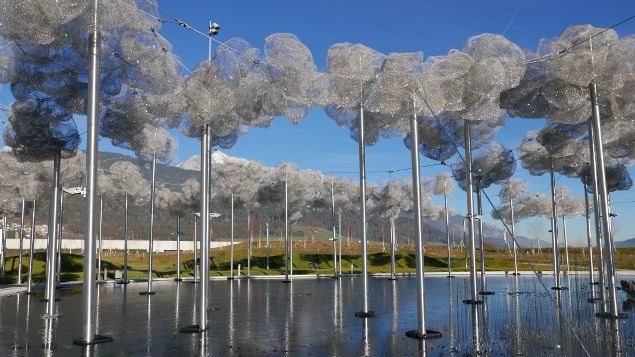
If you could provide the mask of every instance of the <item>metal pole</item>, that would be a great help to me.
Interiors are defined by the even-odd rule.
[[[36,200],[32,200],[32,205],[31,231],[29,246],[29,252],[28,273],[28,277],[27,294],[33,294],[32,285],[32,276],[33,260],[35,237],[36,237],[35,230],[36,206]],[[4,222],[4,227],[6,227],[6,216]]]
[[[289,233],[288,224],[288,183],[287,174],[285,168],[284,192],[285,202],[285,229],[284,233],[285,245],[285,278],[282,282],[289,282],[289,252],[290,254],[289,247],[289,242],[288,231]]]
[[[587,188],[586,183],[584,186],[585,212],[586,229],[587,235],[588,260],[589,274],[589,285],[595,285],[594,273],[593,260],[593,252],[591,234],[591,228],[590,215],[589,202]],[[594,292],[595,287],[592,287]]]
[[[199,331],[207,330],[208,326],[207,317],[208,287],[209,281],[209,271],[208,267],[209,257],[209,183],[209,164],[210,134],[210,127],[206,124],[203,130],[201,141],[202,148],[201,186],[201,206],[200,210],[201,218],[201,225],[200,240],[201,248],[200,255],[199,276],[201,280],[201,285],[199,291]]]
[[[562,217],[563,231],[563,235],[565,250],[565,259],[567,275],[569,275],[570,271],[570,264],[569,259],[568,244],[567,233],[566,220],[564,210],[563,211]]]
[[[100,338],[96,338],[95,331],[96,304],[95,297],[96,284],[95,273],[95,234],[94,229],[95,197],[97,185],[98,144],[99,100],[99,93],[100,35],[98,18],[99,0],[93,0],[93,31],[89,36],[89,73],[87,107],[86,180],[86,217],[84,245],[84,264],[83,271],[84,275],[83,292],[83,320],[81,337],[74,341],[75,344],[84,345],[105,342]]]
[[[616,318],[626,317],[628,315],[618,313],[617,296],[615,282],[615,273],[613,251],[613,239],[610,230],[610,222],[608,200],[608,195],[605,170],[604,156],[602,144],[602,135],[601,130],[599,106],[597,102],[597,89],[594,81],[589,86],[591,94],[592,106],[592,123],[593,139],[595,142],[596,158],[595,163],[598,176],[598,193],[600,200],[600,207],[602,215],[602,226],[605,239],[606,263],[607,267],[606,274],[607,282],[609,293],[609,317]]]
[[[234,257],[234,196],[235,195],[231,194],[231,223],[230,238],[231,242],[230,253],[230,279],[233,279]]]
[[[98,267],[97,272],[98,280],[102,273],[101,265],[102,267],[102,258],[101,260],[102,252],[102,229],[103,207],[103,196],[99,194],[99,213],[98,234],[99,245],[98,248]]]
[[[560,279],[560,269],[559,254],[557,220],[557,210],[555,196],[555,178],[553,168],[550,172],[551,191],[552,211],[551,223],[552,231],[551,229],[552,241],[552,256],[554,273],[555,286],[551,289],[558,290],[562,290]]]
[[[516,240],[515,229],[515,222],[514,211],[513,200],[514,199],[510,198],[509,203],[510,203],[511,219],[511,232],[513,243],[512,241],[513,248],[514,270],[513,276],[514,275],[519,275],[518,271],[517,254],[517,248],[518,248]]]
[[[149,231],[148,254],[148,260],[147,283],[147,290],[138,294],[142,295],[153,295],[156,293],[152,289],[152,279],[153,257],[154,226],[155,193],[156,183],[156,151],[153,155],[151,166],[151,180],[150,203],[150,224]]]
[[[266,250],[267,256],[266,265],[266,269],[269,270],[269,258],[270,254],[269,237],[269,223],[266,223]],[[233,245],[233,242],[232,243]]]
[[[494,293],[487,290],[485,270],[485,250],[484,245],[483,222],[482,202],[481,189],[481,179],[478,175],[476,179],[477,195],[477,204],[478,226],[479,239],[480,249],[480,260],[481,286],[481,290],[478,294],[485,295],[493,295]]]
[[[128,284],[128,226],[128,206],[129,200],[127,191],[123,194],[125,195],[124,204],[124,265],[123,282]]]
[[[49,215],[49,223],[47,261],[47,268],[46,273],[47,277],[46,294],[47,305],[45,317],[54,317],[58,316],[56,302],[56,286],[57,246],[56,242],[57,232],[57,223],[59,204],[60,187],[59,186],[61,153],[58,148],[55,154],[53,161],[53,177],[52,192]]]
[[[341,276],[342,272],[342,239],[341,220],[341,208],[338,212],[338,231],[339,251],[339,273]]]
[[[333,277],[336,278],[338,277],[337,264],[337,247],[336,224],[335,216],[334,185],[334,180],[332,177],[331,182],[331,191],[332,211],[332,215],[331,219],[332,223],[332,230],[333,252],[333,267],[334,273]]]
[[[251,259],[251,218],[250,211],[251,210],[247,209],[247,240],[248,244],[247,251],[247,277],[250,277]]]
[[[356,313],[356,316],[361,317],[371,317],[375,315],[374,311],[369,311],[368,302],[368,282],[367,259],[367,238],[366,215],[366,179],[365,156],[365,137],[364,114],[363,105],[360,105],[359,114],[359,161],[360,199],[359,206],[360,204],[361,222],[362,250],[361,254],[362,262],[362,310]]]
[[[181,281],[180,270],[180,264],[181,266],[180,257],[180,233],[181,235],[180,226],[180,222],[181,216],[177,214],[177,223],[176,227],[177,229],[176,233],[177,243],[177,272],[176,281]]]
[[[478,299],[477,282],[476,278],[477,274],[476,269],[476,250],[474,226],[473,197],[472,168],[471,137],[471,122],[465,119],[464,124],[465,148],[466,174],[466,184],[467,206],[467,222],[470,245],[470,285],[471,299],[462,301],[465,303],[474,304],[482,303],[482,301]]]
[[[448,277],[452,277],[451,258],[451,245],[449,227],[449,218],[448,203],[447,196],[444,196],[445,219],[446,231],[447,248],[448,264]]]
[[[198,238],[197,231],[197,221],[198,217],[194,216],[194,232],[192,242],[193,246],[194,260],[194,273],[193,282],[196,283],[198,282],[197,257],[197,248],[198,250],[197,243],[197,236]]]
[[[2,219],[2,249],[0,259],[0,276],[5,277],[6,253],[6,237],[7,233],[6,228],[7,228],[6,221],[6,217],[5,215]]]
[[[417,329],[405,333],[409,337],[418,338],[441,337],[440,333],[426,330],[425,315],[425,296],[424,273],[424,255],[425,249],[422,238],[422,224],[421,195],[420,168],[418,126],[417,115],[413,113],[410,117],[411,153],[412,167],[413,208],[415,228],[416,260],[416,273],[417,293],[416,297],[417,315]]]
[[[63,228],[63,214],[64,210],[63,206],[64,196],[64,191],[60,189],[60,198],[59,221],[59,227],[57,243],[58,247],[57,256],[57,269],[56,273],[57,277],[56,281],[58,285],[61,283],[61,268],[62,250]]]
[[[22,199],[21,214],[20,232],[19,245],[18,268],[18,275],[17,280],[18,284],[22,284],[22,268],[23,262],[22,264],[23,246],[24,225],[25,205],[25,199]],[[47,265],[48,267],[48,262]]]
[[[396,276],[395,251],[395,239],[396,241],[395,232],[394,219],[393,217],[389,217],[390,225],[390,239],[391,259],[390,263],[391,265],[391,273],[390,280],[397,280]]]
[[[605,266],[603,237],[602,230],[602,225],[599,198],[597,187],[598,187],[598,179],[596,161],[596,154],[592,123],[588,121],[589,142],[590,148],[590,167],[592,175],[593,201],[595,223],[596,241],[598,265],[598,279],[600,298],[604,305],[606,302]]]

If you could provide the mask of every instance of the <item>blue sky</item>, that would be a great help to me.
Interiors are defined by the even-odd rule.
[[[609,26],[635,13],[635,1],[555,1],[551,0],[509,1],[378,0],[320,1],[281,0],[275,1],[229,1],[159,0],[159,6],[166,13],[180,19],[201,30],[205,30],[210,20],[223,25],[218,37],[221,41],[234,37],[243,37],[256,47],[261,47],[266,36],[278,32],[293,32],[309,47],[319,68],[326,66],[326,51],[333,44],[339,42],[361,43],[385,53],[423,51],[425,55],[443,55],[453,48],[461,48],[468,37],[485,32],[503,34],[523,48],[536,49],[540,38],[557,36],[565,27],[576,24],[591,24],[598,27]],[[336,172],[357,170],[357,144],[351,140],[347,129],[339,127],[320,110],[314,109],[306,119],[295,126],[280,118],[268,129],[251,129],[227,154],[260,161],[268,166],[282,161],[294,162],[301,167]],[[178,26],[167,23],[160,32],[171,41],[174,51],[190,69],[207,57],[207,39]],[[367,150],[367,171],[405,168],[410,167],[410,157],[401,140],[383,140]],[[635,194],[629,191],[616,193],[613,198],[615,212],[619,214],[614,223],[616,239],[620,240],[635,237],[635,224],[625,218],[635,213]],[[510,119],[497,136],[497,141],[510,148],[517,148],[524,132],[542,127],[544,120]],[[518,225],[519,234],[548,236],[546,220],[533,219]],[[198,152],[199,142],[179,134],[179,162]],[[516,176],[528,180],[532,191],[543,191],[549,183],[547,176],[532,177],[518,165]],[[584,222],[576,218],[568,225],[571,243],[581,243],[586,241]],[[465,196],[459,189],[449,201],[456,212],[465,212]],[[635,33],[635,19],[615,29],[621,36]],[[581,194],[580,182],[561,177],[557,183],[571,186],[575,194]],[[368,173],[369,180],[382,183],[390,178],[387,173]],[[448,167],[432,167],[421,170],[423,176],[433,176]],[[0,103],[8,104],[12,101],[7,87],[0,94]],[[121,151],[102,139],[99,149],[107,151]],[[392,174],[392,178],[410,178],[410,171]],[[498,195],[498,186],[488,189],[490,196]],[[77,118],[78,127],[85,128],[85,118]],[[432,164],[426,158],[422,164]],[[357,174],[342,174],[354,178]],[[486,206],[485,211],[489,213],[492,209]]]

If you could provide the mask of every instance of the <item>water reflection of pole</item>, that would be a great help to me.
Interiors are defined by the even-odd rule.
[[[437,338],[442,337],[440,333],[436,331],[426,329],[425,314],[424,254],[424,248],[422,236],[422,221],[420,169],[419,145],[418,130],[418,121],[416,113],[416,109],[413,105],[414,113],[410,117],[411,153],[412,165],[413,207],[415,228],[416,258],[416,273],[417,293],[416,297],[417,315],[417,326],[416,330],[407,331],[406,336],[414,338]]]
[[[472,339],[473,355],[479,355],[482,353],[481,346],[481,337],[480,328],[479,313],[478,308],[476,304],[472,304],[471,310],[472,314]]]
[[[27,294],[30,295],[34,293],[32,289],[33,278],[32,274],[34,253],[34,247],[36,235],[35,228],[36,206],[36,200],[32,200],[32,205],[31,231],[29,246],[29,254],[28,271],[27,290]]]
[[[521,339],[520,332],[522,327],[521,324],[521,318],[520,295],[521,294],[520,287],[519,278],[517,274],[514,279],[515,285],[515,310],[514,308],[515,316],[515,327],[516,349],[517,355],[519,355],[523,352],[520,349]]]
[[[467,222],[470,246],[470,287],[471,299],[462,301],[465,303],[472,304],[482,303],[478,299],[477,283],[476,276],[476,249],[474,227],[473,196],[472,169],[471,136],[471,126],[470,121],[464,120],[465,151],[466,171],[466,184],[467,206]]]
[[[626,318],[627,315],[618,313],[617,296],[615,282],[615,274],[613,254],[613,241],[610,230],[610,222],[608,200],[608,196],[602,140],[599,106],[597,100],[597,90],[595,82],[591,82],[589,86],[591,94],[592,106],[592,120],[591,131],[593,135],[588,136],[595,142],[596,159],[595,162],[598,180],[598,186],[596,186],[599,197],[600,209],[602,220],[602,226],[605,240],[606,264],[606,273],[607,287],[609,291],[608,302],[608,317],[615,318]]]
[[[55,154],[53,168],[53,177],[52,194],[50,206],[48,247],[47,256],[47,267],[46,272],[47,276],[46,293],[46,312],[45,317],[50,318],[59,316],[57,311],[56,296],[57,256],[57,246],[56,241],[58,224],[57,223],[59,204],[60,187],[59,183],[60,177],[60,170],[61,152],[58,150]]]
[[[87,133],[86,156],[86,217],[84,245],[84,262],[83,273],[84,273],[82,314],[83,316],[81,337],[73,341],[77,345],[85,345],[111,341],[113,340],[104,336],[96,336],[94,320],[96,315],[95,296],[96,285],[95,266],[95,235],[94,228],[95,198],[97,186],[97,160],[98,148],[97,144],[99,115],[99,67],[100,38],[98,8],[99,10],[99,0],[93,0],[92,30],[89,36],[89,70],[87,104]]]
[[[513,198],[510,198],[509,202],[510,206],[511,216],[511,232],[513,243],[513,251],[514,267],[514,271],[513,275],[518,275],[517,252],[517,248],[518,248],[516,240],[515,227],[515,220],[514,213]]]
[[[17,282],[18,284],[22,284],[22,266],[23,244],[24,226],[25,204],[25,200],[24,198],[22,199],[21,214],[20,232],[19,245],[18,267],[18,271]]]
[[[154,226],[155,193],[156,185],[156,151],[153,155],[151,166],[151,180],[150,203],[150,219],[148,251],[148,261],[147,284],[147,290],[138,294],[142,295],[153,295],[157,292],[152,291],[153,257]],[[100,252],[101,250],[101,243],[100,245]]]
[[[557,211],[555,193],[555,178],[553,170],[553,161],[551,165],[550,177],[551,199],[552,208],[551,217],[551,225],[552,247],[553,273],[554,277],[555,285],[552,289],[557,290],[562,290],[560,279],[560,270],[559,251],[558,238]]]
[[[395,231],[394,217],[389,217],[390,223],[390,265],[391,271],[390,280],[397,280],[396,275],[396,264],[395,260],[396,248],[395,240],[396,242]]]

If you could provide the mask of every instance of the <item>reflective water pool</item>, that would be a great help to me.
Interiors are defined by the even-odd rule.
[[[345,277],[338,280],[329,278],[296,280],[287,285],[277,280],[210,281],[210,330],[201,336],[178,333],[179,327],[195,323],[196,310],[195,302],[198,285],[187,282],[155,282],[156,296],[138,296],[146,287],[145,282],[124,286],[109,284],[98,287],[98,330],[100,334],[112,336],[115,341],[86,349],[73,345],[72,340],[81,334],[81,288],[62,290],[59,306],[62,317],[55,320],[41,319],[45,306],[39,296],[17,295],[0,299],[0,356],[167,356],[229,355],[243,356],[311,355],[316,356],[399,356],[404,355],[461,356],[481,353],[489,355],[585,355],[598,356],[635,354],[635,313],[626,309],[630,319],[616,323],[593,317],[601,306],[587,302],[591,293],[586,274],[563,277],[563,285],[568,285],[571,290],[559,292],[551,290],[551,276],[543,276],[540,280],[532,275],[488,277],[488,289],[496,292],[481,306],[466,305],[461,302],[468,297],[468,277],[431,277],[426,279],[426,306],[427,328],[442,332],[442,338],[421,342],[406,337],[405,332],[416,327],[415,280],[406,278],[395,281],[373,277],[369,281],[369,305],[378,315],[373,319],[360,319],[353,316],[361,307],[361,279]],[[620,309],[630,308],[630,303],[620,291]]]

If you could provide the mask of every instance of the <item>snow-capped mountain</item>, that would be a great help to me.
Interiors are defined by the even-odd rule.
[[[225,164],[229,162],[244,161],[249,161],[242,158],[238,158],[230,156],[220,151],[214,151],[212,154],[212,165],[221,165]],[[176,167],[183,169],[183,170],[200,171],[200,155],[193,155],[191,157],[176,165]]]

